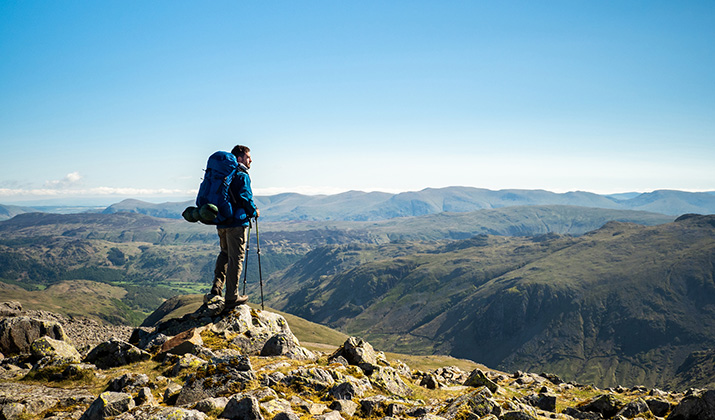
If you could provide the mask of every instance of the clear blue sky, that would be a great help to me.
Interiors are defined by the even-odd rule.
[[[282,192],[327,193],[352,190],[396,192],[457,185],[496,189],[516,188],[609,193],[663,189],[715,190],[715,1],[224,1],[5,1],[0,3],[0,204],[56,197],[80,201],[98,196],[110,203],[127,196],[152,201],[195,195],[208,154],[240,143],[252,147],[254,191],[259,195]]]

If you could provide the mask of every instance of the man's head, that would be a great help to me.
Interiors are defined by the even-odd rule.
[[[241,163],[250,169],[251,163],[252,161],[250,153],[250,149],[246,146],[241,145],[237,145],[232,149],[231,153],[236,156],[238,162]]]

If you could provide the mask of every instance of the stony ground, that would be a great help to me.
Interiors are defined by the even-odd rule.
[[[398,360],[388,359],[368,343],[353,336],[334,353],[312,352],[301,347],[280,315],[242,307],[222,315],[220,302],[208,302],[196,313],[164,324],[153,330],[137,330],[129,345],[132,328],[106,325],[90,320],[64,317],[46,312],[26,311],[20,315],[61,323],[68,340],[80,351],[82,360],[69,361],[51,353],[9,357],[0,360],[0,420],[46,419],[50,420],[141,419],[178,419],[321,420],[404,419],[435,420],[624,419],[715,420],[715,391],[697,390],[675,393],[641,387],[606,389],[564,381],[554,375],[521,372],[507,373],[485,369],[468,372],[448,366],[426,371],[413,368]]]

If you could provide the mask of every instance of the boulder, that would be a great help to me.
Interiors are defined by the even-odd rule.
[[[211,325],[211,330],[217,334],[227,337],[231,337],[230,343],[238,348],[243,354],[252,355],[259,355],[264,348],[267,342],[275,336],[280,334],[280,339],[283,343],[282,348],[291,348],[300,346],[298,340],[291,331],[284,317],[271,312],[255,310],[246,305],[240,305],[228,316],[216,323]],[[274,351],[278,348],[273,346]]]
[[[359,366],[364,364],[373,365],[377,365],[377,354],[373,348],[368,342],[356,337],[350,337],[345,341],[343,345],[336,350],[328,359],[331,360],[341,356],[350,364]]]
[[[317,420],[344,420],[339,411],[330,411],[330,412],[323,414],[315,416],[313,417]]]
[[[663,399],[657,398],[649,398],[646,402],[650,410],[655,416],[660,417],[664,417],[671,409],[671,404]]]
[[[611,394],[603,394],[577,406],[578,410],[585,412],[592,412],[601,414],[605,418],[613,417],[622,407],[621,403]]]
[[[297,360],[313,360],[317,358],[313,353],[299,345],[297,338],[291,334],[280,333],[273,336],[266,341],[260,352],[260,356],[285,356]]]
[[[126,412],[135,407],[135,402],[130,394],[107,391],[99,395],[99,396],[89,407],[80,418],[80,420],[103,420]]]
[[[250,420],[262,420],[264,419],[260,411],[260,407],[257,399],[252,396],[247,396],[237,395],[230,399],[220,417],[231,419]]]
[[[637,416],[642,414],[647,417],[652,416],[652,414],[647,403],[643,399],[639,398],[626,404],[622,409],[617,412],[617,414],[626,418],[633,418]]]
[[[319,391],[331,388],[335,383],[335,379],[329,370],[318,368],[301,368],[290,372],[284,381],[288,384],[300,387],[304,387]]]
[[[109,391],[120,392],[126,392],[130,393],[138,389],[148,386],[150,383],[150,378],[145,374],[127,373],[119,377],[112,379],[109,383],[107,388]]]
[[[365,391],[372,388],[369,382],[365,383],[358,381],[346,381],[337,384],[331,388],[328,393],[332,397],[336,400],[350,400],[356,397],[362,397]]]
[[[114,418],[113,420],[158,420],[162,419],[181,420],[205,420],[209,418],[203,413],[199,411],[176,407],[164,407],[147,405],[145,406],[137,407]]]
[[[14,301],[4,302],[0,303],[0,318],[15,317],[19,316],[22,312],[22,306],[20,302]]]
[[[200,335],[200,330],[196,328],[192,328],[168,339],[161,346],[160,354],[164,355],[168,353],[180,355],[189,354],[196,354],[199,352],[199,348],[203,346],[203,341]]]
[[[557,398],[555,395],[543,393],[534,394],[524,397],[524,401],[525,401],[532,406],[540,409],[545,411],[556,412],[556,406]]]
[[[407,396],[412,394],[412,391],[407,384],[403,381],[394,368],[388,367],[379,367],[370,377],[370,383],[374,386],[392,394],[402,396]]]
[[[669,420],[715,420],[715,390],[710,390],[687,396],[676,406],[673,409],[666,419]]]
[[[502,411],[500,405],[493,399],[493,395],[487,387],[482,387],[458,397],[438,413],[442,417],[448,420],[459,419],[466,415],[471,418],[480,418],[492,414],[496,416],[500,416]]]
[[[0,319],[0,352],[5,355],[22,354],[29,354],[31,345],[34,341],[44,336],[57,340],[66,341],[66,335],[62,327],[58,322],[36,319],[24,316],[19,317]]]
[[[282,412],[275,415],[272,420],[300,420],[300,417],[296,414],[292,412]]]
[[[195,404],[193,408],[202,412],[207,413],[214,411],[223,411],[227,404],[229,399],[226,397],[218,397],[214,398],[207,398],[199,401]]]
[[[342,400],[337,400],[330,404],[329,408],[333,410],[337,410],[342,414],[349,416],[353,416],[357,410],[358,404],[352,400],[344,399],[340,399]]]
[[[82,358],[80,354],[75,347],[65,341],[58,340],[45,336],[33,341],[30,347],[31,354],[37,359],[49,358],[52,360],[59,360],[71,363],[79,363]]]
[[[92,363],[101,369],[105,369],[122,366],[137,362],[149,360],[152,356],[147,352],[142,350],[124,341],[112,337],[111,340],[101,343],[89,352],[84,361],[88,363]]]
[[[143,387],[138,390],[135,400],[136,405],[144,405],[155,406],[159,405],[150,388],[148,387]]]
[[[498,388],[498,385],[487,377],[485,373],[478,369],[474,369],[470,375],[464,383],[465,386],[478,387],[485,386],[493,393],[497,392]]]

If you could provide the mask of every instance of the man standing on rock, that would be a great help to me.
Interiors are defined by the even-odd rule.
[[[248,172],[251,166],[252,161],[249,148],[242,145],[236,145],[231,152],[236,158],[238,162],[238,168],[229,187],[229,193],[232,206],[238,209],[235,213],[237,216],[217,226],[217,230],[220,242],[220,252],[216,261],[213,284],[211,294],[221,296],[224,284],[226,285],[225,304],[225,311],[229,311],[237,306],[247,302],[248,296],[238,294],[239,281],[242,269],[242,264],[246,251],[250,223],[250,219],[259,217],[259,211],[254,202]]]

